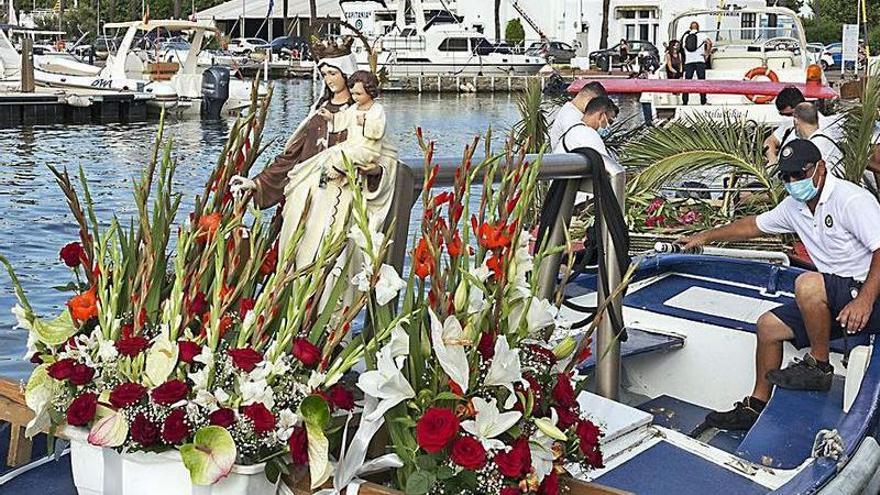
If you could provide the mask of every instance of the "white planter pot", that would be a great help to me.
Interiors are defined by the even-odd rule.
[[[73,478],[77,491],[81,495],[113,495],[121,492],[121,456],[113,450],[94,446],[88,443],[88,430],[82,428],[67,426],[60,432],[70,440],[70,456]]]

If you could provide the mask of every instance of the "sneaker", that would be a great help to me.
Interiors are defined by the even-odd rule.
[[[751,428],[757,420],[766,403],[756,398],[748,396],[741,401],[735,403],[732,410],[722,412],[716,411],[710,412],[706,417],[704,425],[710,427],[727,430],[747,430]]]
[[[833,376],[833,366],[827,363],[820,363],[808,352],[802,359],[795,358],[793,363],[783,370],[772,370],[767,373],[766,377],[772,384],[786,389],[796,390],[825,391],[830,390]]]

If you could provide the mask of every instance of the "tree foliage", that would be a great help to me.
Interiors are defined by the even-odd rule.
[[[505,39],[508,43],[515,44],[522,43],[525,39],[525,30],[519,18],[515,18],[508,21],[505,30]]]
[[[827,43],[840,41],[842,34],[842,25],[846,23],[855,23],[858,16],[856,0],[812,0],[810,6],[814,14],[812,18],[803,20],[808,40],[816,42]],[[880,51],[880,0],[866,0],[867,23],[869,31],[867,40],[873,53]]]

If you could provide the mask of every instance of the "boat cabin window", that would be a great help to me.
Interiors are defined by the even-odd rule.
[[[440,44],[439,49],[440,51],[449,52],[468,52],[468,38],[447,38]]]

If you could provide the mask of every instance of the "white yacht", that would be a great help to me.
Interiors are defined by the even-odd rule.
[[[385,68],[391,77],[424,75],[467,76],[483,75],[487,76],[528,75],[535,74],[546,65],[546,60],[538,56],[529,56],[512,52],[509,48],[498,48],[486,36],[475,29],[464,26],[457,15],[448,11],[433,11],[429,19],[421,0],[411,0],[407,9],[407,2],[399,1],[396,11],[375,9],[366,13],[374,18],[368,23],[374,27],[373,33],[366,33],[378,54],[378,69]],[[367,51],[357,42],[354,49],[360,66],[365,69],[369,68]],[[386,33],[383,29],[382,18],[393,14],[395,21]]]

